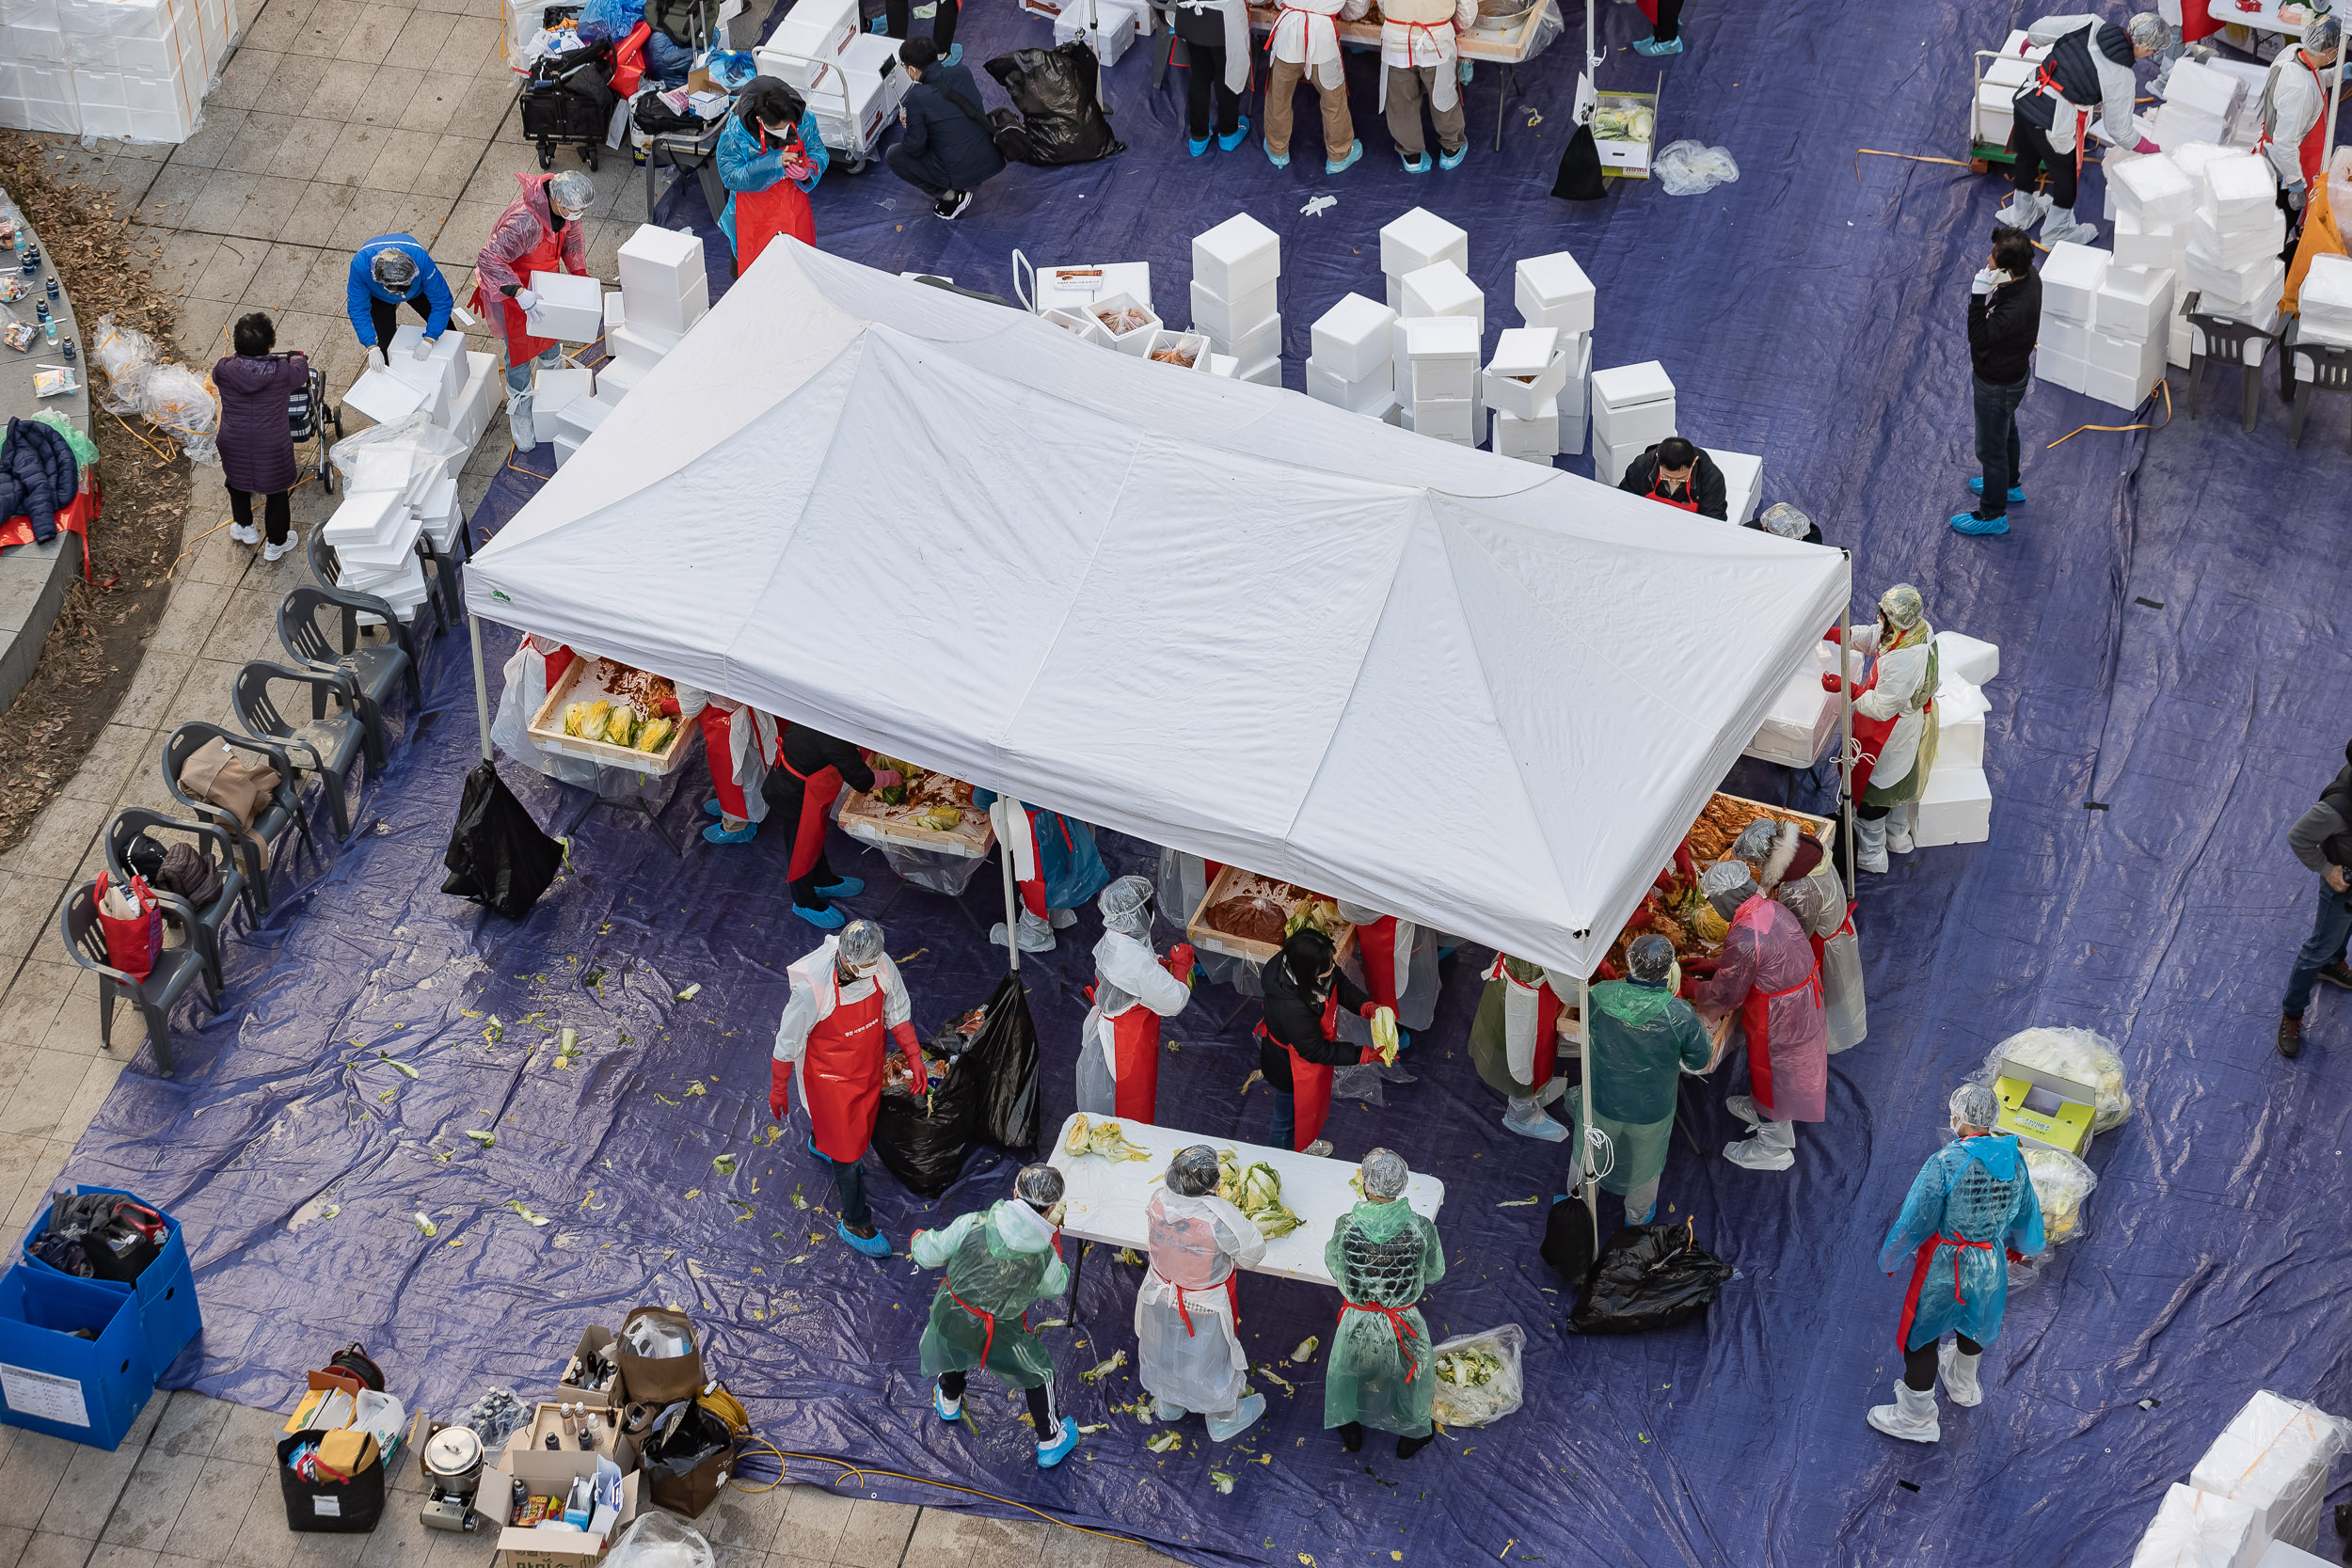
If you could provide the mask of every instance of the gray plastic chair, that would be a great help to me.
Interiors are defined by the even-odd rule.
[[[131,875],[127,855],[133,843],[143,833],[178,833],[192,836],[198,851],[221,876],[221,891],[203,907],[196,907],[180,895],[159,888],[153,889],[168,907],[175,901],[186,906],[186,927],[205,961],[211,990],[216,997],[224,988],[225,979],[220,952],[222,935],[233,911],[243,901],[251,916],[245,875],[238,869],[235,845],[228,831],[211,822],[188,822],[147,808],[134,807],[119,812],[107,829],[104,848],[110,876],[119,881]]]
[[[379,598],[338,589],[298,586],[288,593],[278,614],[278,641],[294,659],[321,673],[348,675],[366,731],[370,767],[381,770],[388,756],[389,740],[382,704],[396,683],[405,682],[413,721],[422,708],[421,686],[408,628],[388,618],[393,640],[379,643],[360,641],[355,615],[363,610],[388,617],[389,607]],[[321,611],[342,621],[347,631],[340,652],[320,626]],[[312,720],[326,719],[326,689],[312,687]]]
[[[257,922],[271,908],[265,865],[266,853],[292,829],[315,856],[317,848],[301,808],[297,771],[286,752],[279,746],[207,722],[192,721],[178,727],[163,743],[161,768],[168,794],[201,820],[220,827],[238,845],[249,915]],[[221,743],[271,764],[281,781],[271,801],[257,812],[249,830],[227,810],[189,796],[178,782],[186,764],[204,745]]]
[[[338,839],[347,841],[353,830],[344,780],[350,764],[366,748],[367,731],[357,711],[351,677],[342,673],[331,673],[256,660],[244,665],[233,681],[232,705],[238,717],[255,737],[276,742],[294,768],[318,775],[326,790]],[[272,683],[296,684],[332,693],[345,705],[344,711],[297,725],[285,717],[270,691]]]
[[[2296,388],[2290,416],[2290,445],[2299,447],[2314,390],[2352,393],[2352,348],[2312,343],[2288,345],[2284,351],[2299,363],[2296,363]],[[2347,434],[2347,450],[2352,451],[2352,433]]]
[[[173,1074],[168,1012],[190,989],[208,979],[201,952],[194,945],[164,946],[148,976],[140,980],[111,965],[98,913],[94,881],[69,892],[61,914],[61,933],[73,961],[100,975],[99,1010],[103,1044],[111,1051],[111,1023],[117,999],[130,1000],[142,1015],[162,1078]],[[167,922],[188,920],[185,902],[158,893]],[[206,1000],[213,1012],[219,1011],[219,995],[207,990]]]
[[[2242,371],[2242,429],[2250,433],[2256,425],[2260,390],[2260,357],[2249,357],[2249,344],[2259,342],[2269,346],[2264,352],[2276,351],[2279,345],[2275,336],[2255,325],[2199,311],[2201,292],[2190,293],[2183,309],[2193,328],[2190,363],[2186,372],[2188,418],[2198,418],[2199,393],[2204,369],[2209,364],[2237,365]]]

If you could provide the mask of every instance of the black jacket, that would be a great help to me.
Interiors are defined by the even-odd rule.
[[[1272,1088],[1289,1093],[1293,1086],[1289,1054],[1282,1047],[1287,1043],[1306,1061],[1332,1066],[1352,1065],[1361,1060],[1361,1048],[1327,1039],[1322,1031],[1323,1003],[1310,999],[1290,974],[1279,951],[1261,967],[1261,981],[1264,995],[1264,1026],[1270,1038],[1260,1041],[1260,1067]],[[1333,981],[1342,1012],[1359,1014],[1371,997],[1335,968]]]
[[[70,443],[53,428],[36,420],[9,418],[4,441],[0,441],[0,523],[20,515],[28,518],[35,541],[44,543],[56,537],[56,514],[71,506],[78,494],[78,469]]]
[[[2006,387],[2024,381],[2030,372],[2030,356],[2038,340],[2042,291],[2037,271],[2024,276],[1981,297],[1971,292],[1968,301],[1968,336],[1975,375],[1989,383]]]
[[[787,726],[780,745],[786,768],[771,770],[767,781],[770,787],[795,795],[802,791],[802,780],[828,767],[837,768],[847,787],[859,792],[869,792],[874,786],[874,775],[859,749],[848,742],[800,723]]]
[[[921,80],[912,83],[901,106],[906,119],[900,144],[909,153],[924,159],[953,190],[969,190],[1004,169],[1005,161],[994,143],[976,81],[968,68],[941,61],[924,70]]]
[[[1696,496],[1698,515],[1720,520],[1727,520],[1727,485],[1722,472],[1703,448],[1697,451],[1689,490]],[[1624,491],[1648,497],[1657,484],[1659,472],[1658,447],[1654,445],[1629,463],[1618,487]]]
[[[2295,854],[2310,870],[2323,874],[2331,866],[2352,866],[2352,765],[2342,769],[2316,803],[2289,830],[2289,844]]]

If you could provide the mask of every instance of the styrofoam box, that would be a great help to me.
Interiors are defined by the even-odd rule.
[[[584,441],[612,412],[610,405],[589,398],[581,398],[567,404],[557,416],[557,428],[568,431],[578,439]]]
[[[1598,386],[1604,372],[1594,376],[1596,388],[1591,415],[1596,439],[1613,447],[1632,447],[1638,450],[1662,441],[1677,433],[1676,403],[1671,397],[1661,401],[1645,402],[1624,406],[1613,406],[1599,400]]]
[[[2062,353],[2045,345],[2038,349],[2034,358],[2034,375],[2036,380],[2078,393],[2086,390],[2088,363],[2085,357]],[[2048,324],[2045,319],[2044,327],[2045,333]]]
[[[643,368],[649,367],[664,356],[678,340],[679,334],[662,333],[649,327],[624,325],[607,327],[605,342],[614,360],[629,362]]]
[[[860,33],[861,20],[857,0],[818,0],[814,4],[796,4],[755,55],[755,66],[764,74],[780,74],[798,87],[811,86],[816,71],[801,61],[826,62],[836,60],[847,44]],[[773,68],[766,56],[776,56]]]
[[[649,368],[628,362],[614,360],[603,365],[595,394],[597,400],[610,405],[617,405],[643,378]]]
[[[1588,336],[1579,336],[1572,345],[1564,345],[1563,357],[1570,359],[1567,374],[1559,398],[1559,410],[1565,424],[1572,420],[1580,432],[1588,411],[1592,352],[1592,339]]]
[[[1593,452],[1596,478],[1601,483],[1613,486],[1619,483],[1631,461],[1646,450],[1646,443],[1610,444],[1599,437],[1596,427]]]
[[[403,522],[388,538],[378,541],[354,541],[336,545],[340,563],[364,571],[393,571],[401,565],[403,557],[414,555],[416,544],[423,526],[412,510],[404,509]]]
[[[2130,1568],[2255,1568],[2264,1545],[2257,1511],[2247,1505],[2201,1492],[2177,1482],[2169,1486],[2156,1513],[2144,1532],[2130,1561]],[[1931,774],[1930,788],[1933,788],[1935,775]]]
[[[1147,361],[1167,364],[1172,369],[1187,370],[1203,374],[1208,373],[1212,341],[1204,332],[1180,332],[1163,328],[1148,347],[1145,356]],[[1190,365],[1152,360],[1152,356],[1165,348],[1191,354]]]
[[[2169,324],[2167,343],[2167,362],[2169,366],[2185,369],[2190,365],[2196,334],[2185,315],[2176,311]]]
[[[1979,688],[1999,676],[2000,658],[1997,645],[1947,629],[1934,635],[1941,682],[1961,681]]]
[[[678,337],[695,325],[709,309],[707,278],[697,278],[681,296],[642,291],[629,308],[630,330]]]
[[[1081,262],[1035,267],[1028,303],[1039,312],[1057,308],[1084,311],[1099,299],[1121,293],[1141,303],[1146,310],[1155,310],[1149,262],[1089,263]]]
[[[1466,364],[1474,375],[1477,367],[1481,337],[1476,323],[1460,316],[1400,317],[1393,329],[1393,357],[1399,364],[1400,384],[1407,360],[1452,360]]]
[[[620,247],[617,258],[620,285],[633,308],[641,296],[683,299],[699,284],[707,293],[707,283],[702,241],[694,234],[643,223]],[[831,0],[802,0],[791,14],[796,21],[811,5],[829,4]],[[628,314],[635,320],[638,312],[632,308]],[[853,4],[848,14],[856,16]]]
[[[1470,400],[1477,387],[1479,372],[1474,361],[1466,362],[1456,358],[1406,360],[1397,370],[1395,383],[1399,397],[1416,400]]]
[[[2344,1446],[2346,1427],[2336,1416],[2264,1389],[2256,1392],[2220,1432],[2189,1474],[2191,1486],[2253,1507],[2262,1534],[2311,1541],[2311,1534],[2285,1529],[2291,1516],[2301,1512],[2313,1482],[2325,1492],[2330,1466]]]
[[[1276,357],[1237,372],[1234,378],[1278,388],[1281,386],[1280,360]]]
[[[1588,420],[1586,416],[1581,409],[1571,414],[1564,411],[1560,416],[1561,444],[1559,451],[1562,455],[1579,455],[1584,449]]]
[[[2285,234],[2285,214],[2274,208],[2266,214],[2249,214],[2237,220],[2217,220],[2209,207],[2201,206],[2192,217],[2185,249],[2188,256],[2232,271],[2250,265],[2265,256],[2275,255],[2283,248]]]
[[[1486,397],[1490,405],[1524,421],[1548,417],[1556,418],[1558,395],[1565,384],[1569,364],[1559,351],[1561,335],[1556,328],[1505,328],[1486,369]]]
[[[1565,332],[1588,333],[1593,330],[1597,292],[1589,278],[1570,252],[1563,251],[1519,260],[1515,266],[1514,290],[1515,303],[1528,326],[1550,326]]]
[[[2245,84],[2233,75],[2211,69],[2195,60],[2186,58],[2176,61],[2167,80],[2164,101],[2225,119],[2235,113],[2245,94]]]
[[[559,468],[564,466],[579,451],[580,441],[559,426],[552,434],[549,440],[554,466]]]
[[[453,477],[443,475],[432,478],[413,506],[421,520],[429,528],[437,523],[446,521],[458,514],[457,483]]]
[[[1378,416],[1395,400],[1396,389],[1391,368],[1385,359],[1367,375],[1352,380],[1340,375],[1311,356],[1305,363],[1305,382],[1308,394],[1319,401],[1355,413]]]
[[[1984,765],[1985,714],[1981,711],[1947,712],[1945,693],[1939,691],[1936,702],[1938,723],[1935,761],[1931,775],[1947,768],[1983,769]]]
[[[1319,364],[1332,376],[1347,382],[1360,382],[1391,362],[1395,311],[1352,292],[1344,295],[1311,326],[1311,364]]]
[[[1209,356],[1209,373],[1213,376],[1231,380],[1238,378],[1239,360],[1230,356],[1214,353]]]
[[[1983,768],[1944,767],[1940,755],[1916,803],[1916,816],[1913,831],[1915,844],[1921,847],[1979,843],[1989,840],[1993,796]]]
[[[2314,257],[2298,292],[2298,303],[2305,321],[2317,317],[2352,319],[2352,259],[2342,255],[2329,254]]]
[[[1676,388],[1660,361],[1651,360],[1593,372],[1590,378],[1592,403],[1596,411],[1604,406],[1620,409],[1660,402],[1673,402]]]
[[[1083,312],[1056,308],[1041,312],[1041,318],[1084,341],[1096,346],[1109,347],[1109,336],[1098,320]]]
[[[1534,419],[1521,419],[1499,409],[1490,412],[1491,447],[1496,454],[1531,460],[1549,466],[1559,452],[1560,424],[1557,413]]]
[[[603,303],[605,329],[609,333],[627,325],[626,295],[618,291],[606,293]]]
[[[1246,367],[1258,367],[1269,361],[1279,362],[1282,340],[1282,323],[1277,314],[1230,341],[1212,341],[1218,352],[1229,353]]]
[[[369,369],[348,388],[342,401],[344,405],[365,415],[375,423],[387,423],[428,406],[432,399],[427,390],[384,371]]]
[[[2149,338],[2130,338],[2107,334],[2094,329],[2089,336],[2088,351],[2083,357],[2091,368],[2136,379],[2143,376],[2151,382],[2161,372],[2163,345],[2160,340]]]
[[[1385,288],[1384,301],[1386,305],[1391,311],[1402,312],[1403,305],[1403,293],[1400,275],[1391,273],[1384,275]]]
[[[2273,1540],[2257,1560],[2255,1568],[2333,1568],[2327,1560],[2296,1547],[2283,1540]]]
[[[2041,270],[2043,315],[2087,325],[2093,320],[2095,298],[2113,259],[2107,251],[2065,241],[2052,247]]]
[[[2229,128],[2228,121],[2183,104],[2168,103],[2158,106],[2150,125],[2161,146],[2171,148],[2188,144],[2217,145],[2226,139]]]
[[[534,418],[538,412],[557,413],[576,399],[593,398],[595,390],[595,373],[587,368],[562,367],[553,369],[537,369],[533,375],[533,401]]]
[[[1204,332],[1223,343],[1252,332],[1278,313],[1277,282],[1269,277],[1263,285],[1246,291],[1238,297],[1230,299],[1210,290],[1196,278],[1190,285],[1191,322],[1194,329]]]
[[[1104,327],[1113,348],[1120,352],[1139,356],[1146,352],[1153,335],[1165,325],[1145,302],[1124,293],[1098,296],[1087,309]],[[1103,319],[1104,311],[1117,312],[1130,309],[1140,310],[1148,319],[1143,325],[1133,327],[1123,333],[1112,330]]]
[[[2265,210],[2275,212],[2277,182],[2275,173],[2265,159],[2249,153],[2230,153],[2214,159],[2203,166],[2202,178],[2204,199],[2226,227],[2231,220],[2256,216]]]
[[[1232,300],[1272,284],[1280,273],[1279,242],[1276,232],[1245,212],[1236,214],[1193,239],[1192,249],[1194,281],[1203,285],[1216,297]]]
[[[1485,296],[1457,263],[1443,261],[1406,274],[1402,279],[1403,314],[1409,317],[1458,316],[1476,322],[1484,332]]]
[[[2143,229],[2185,222],[2197,204],[2198,190],[2174,161],[2161,152],[2129,159],[2120,164],[2108,162],[2108,181],[2114,189],[2118,217],[2130,216]]]
[[[1468,231],[1417,206],[1380,229],[1381,265],[1383,272],[1396,278],[1440,261],[1450,261],[1468,272]]]
[[[563,341],[584,342],[596,340],[603,329],[602,287],[596,278],[534,270],[527,284],[539,299],[524,320],[532,335]]]
[[[2081,389],[2085,394],[2120,409],[2136,410],[2149,400],[2162,372],[2161,346],[2151,342],[2149,348],[2156,353],[2153,367],[2143,372],[2119,372],[2095,363],[2086,363],[2083,374],[2084,384]]]
[[[2285,265],[2274,255],[2267,255],[2241,269],[2218,269],[2191,253],[2186,271],[2188,288],[2201,295],[2200,311],[2228,314],[2240,321],[2274,313],[2283,291]]]
[[[1065,5],[1053,25],[1056,46],[1084,39],[1104,67],[1115,65],[1139,36],[1149,36],[1148,6],[1124,0],[1095,0],[1091,14],[1092,28],[1089,28],[1089,13],[1086,5]]]
[[[421,324],[408,324],[398,327],[387,356],[389,372],[420,388],[437,389],[444,398],[453,402],[462,396],[465,377],[465,337],[461,331],[447,330],[435,341],[422,361],[417,358],[414,351],[423,341]]]
[[[392,538],[411,514],[404,490],[346,493],[345,499],[321,527],[326,541],[341,547],[345,545],[367,545]]]
[[[1471,439],[1474,429],[1473,404],[1469,398],[1427,398],[1416,396],[1412,401],[1410,408],[1413,429],[1422,434],[1466,441]]]
[[[1723,475],[1726,484],[1726,520],[1735,525],[1744,524],[1755,515],[1761,497],[1761,471],[1765,462],[1760,455],[1736,452],[1709,446],[1707,451]]]
[[[2119,214],[2114,223],[2112,254],[2114,265],[2145,268],[2171,268],[2176,245],[2185,249],[2185,238],[2174,233],[2170,227],[2151,230],[2128,214]]]

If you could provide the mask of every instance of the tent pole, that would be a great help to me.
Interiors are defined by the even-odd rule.
[[[1590,974],[1580,976],[1580,1028],[1582,1037],[1580,1103],[1585,1114],[1571,1124],[1571,1135],[1576,1139],[1575,1168],[1580,1175],[1596,1256],[1600,1244],[1597,1212],[1597,1187],[1589,1158],[1589,1128],[1591,1123],[1590,1088],[1594,1081],[1597,1031],[1595,1026]]]
[[[1848,645],[1851,633],[1851,600],[1841,612],[1836,662],[1841,698],[1841,721],[1839,756],[1841,819],[1838,831],[1843,834],[1846,895],[1850,905],[1855,895],[1854,821],[1851,782],[1852,698],[1848,674]]]
[[[2344,72],[2344,50],[2340,42],[2336,63],[2330,71],[2326,104],[2327,134],[2320,175],[2325,178],[2335,149],[2337,119],[2341,99],[2341,87]],[[2312,193],[2307,190],[2305,206],[2309,208]],[[2330,191],[2331,213],[2337,193]]]
[[[1003,811],[999,834],[999,847],[1010,973],[1017,974],[1020,969],[1018,940],[1018,899],[1008,829],[1015,813],[1023,809],[1019,802],[1000,795],[997,804]]]
[[[490,711],[486,689],[486,678],[479,618],[469,615],[468,619],[483,759],[486,762],[493,760]]]

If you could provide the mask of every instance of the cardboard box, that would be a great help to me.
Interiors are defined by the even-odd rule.
[[[1395,278],[1442,261],[1450,261],[1468,272],[1468,231],[1418,206],[1380,229],[1381,267],[1384,273]]]
[[[1273,285],[1280,271],[1279,236],[1262,222],[1245,213],[1238,214],[1194,238],[1192,243],[1193,280],[1220,299],[1236,300]]]
[[[630,303],[629,318],[640,319],[634,307],[641,298],[684,299],[699,285],[707,293],[707,280],[702,242],[697,235],[647,223],[640,226],[617,251],[618,274],[622,291]],[[832,0],[800,0],[787,24],[800,20],[814,5],[823,10],[831,8]],[[856,13],[853,4],[847,13],[853,19]]]
[[[1354,413],[1375,417],[1382,415],[1394,401],[1396,391],[1391,366],[1385,360],[1369,375],[1351,381],[1336,374],[1311,357],[1304,363],[1307,394],[1316,400]]]
[[[1189,285],[1192,327],[1225,344],[1253,332],[1278,314],[1277,284],[1272,279],[1232,299],[1216,293],[1197,279]]]
[[[539,297],[532,309],[526,313],[526,325],[532,335],[563,341],[584,342],[595,341],[603,330],[602,285],[595,278],[534,270],[529,281],[529,289]]]
[[[2093,320],[2096,295],[2113,261],[2109,252],[2065,241],[2052,247],[2041,269],[2042,294],[2042,316],[2045,323],[2052,318],[2087,325]]]
[[[1565,333],[1588,333],[1593,330],[1597,290],[1570,252],[1563,251],[1519,260],[1515,266],[1514,299],[1527,326],[1549,326]]]
[[[1346,293],[1311,327],[1311,365],[1321,365],[1331,376],[1348,383],[1359,382],[1379,372],[1391,363],[1393,329],[1397,312],[1359,293]]]
[[[639,1513],[641,1474],[634,1448],[625,1437],[610,1459],[622,1469],[621,1503],[609,1520],[593,1521],[590,1532],[561,1531],[509,1526],[498,1530],[496,1544],[501,1556],[501,1568],[589,1568],[601,1557],[607,1545]],[[485,1471],[484,1494],[495,1506],[511,1493],[513,1481],[522,1480],[532,1496],[563,1496],[576,1478],[596,1474],[597,1453],[531,1451],[512,1442],[493,1470]]]

